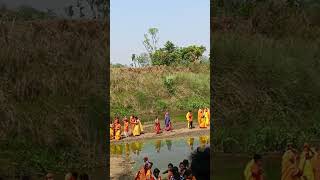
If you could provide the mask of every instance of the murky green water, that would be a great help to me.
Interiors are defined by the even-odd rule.
[[[137,172],[139,168],[143,165],[143,158],[147,156],[152,163],[153,161],[153,169],[158,168],[162,172],[167,169],[168,163],[172,163],[174,166],[178,166],[180,162],[185,159],[189,159],[190,155],[196,148],[200,146],[204,147],[210,145],[210,141],[209,136],[202,136],[198,137],[191,137],[174,139],[156,140],[138,141],[126,143],[116,144],[110,144],[110,150],[111,156],[121,156],[127,159],[129,164],[131,162],[133,172]]]

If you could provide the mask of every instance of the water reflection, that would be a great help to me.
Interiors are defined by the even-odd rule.
[[[191,137],[187,139],[187,144],[188,144],[191,151],[195,150],[194,149],[193,144],[194,146],[194,139],[195,138]]]
[[[155,143],[155,149],[157,153],[160,153],[161,145],[161,140],[156,140]]]
[[[209,137],[210,136],[200,136],[199,138],[200,146],[201,148],[205,148],[208,143],[209,145],[209,140],[210,142]]]
[[[110,151],[111,155],[116,155],[118,156],[125,155],[125,157],[129,157],[131,153],[132,154],[139,156],[144,147],[143,147],[145,142],[141,141],[134,141],[136,142],[114,144],[110,144]],[[195,141],[197,141],[196,146],[205,147],[205,146],[210,144],[210,137],[208,136],[199,136],[197,139],[193,137],[191,137],[184,139],[184,142],[186,142],[186,148],[187,148],[191,151],[193,151],[195,147]],[[154,148],[156,153],[160,153],[163,146],[167,146],[167,150],[170,152],[172,151],[173,141],[169,139],[165,140],[158,140],[160,139],[156,140],[153,140],[153,142]],[[165,141],[165,145],[161,142]]]
[[[171,152],[172,144],[172,140],[166,140],[166,144],[169,152],[170,150]]]
[[[119,155],[128,160],[128,164],[130,161],[130,166],[132,166],[132,170],[135,172],[141,167],[143,158],[147,156],[154,163],[154,167],[158,168],[162,171],[166,170],[168,163],[172,163],[177,166],[183,159],[187,159],[194,150],[198,147],[204,147],[210,143],[209,136],[202,136],[198,137],[192,137],[184,138],[170,139],[160,140],[162,139],[141,141],[118,143],[115,144],[111,143],[110,146],[110,150],[111,156],[119,156]]]

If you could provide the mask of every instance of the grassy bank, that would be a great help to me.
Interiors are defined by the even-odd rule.
[[[214,139],[217,150],[246,152],[251,151],[281,151],[289,140],[301,146],[304,141],[310,141],[320,136],[318,129],[320,127],[319,118],[320,113],[319,108],[320,102],[320,50],[320,38],[310,39],[297,36],[289,36],[279,39],[266,36],[258,33],[254,34],[241,33],[230,31],[228,32],[216,32],[212,35],[214,39],[213,52],[215,59],[213,72],[213,76],[215,95],[214,103],[215,109],[215,124],[219,130],[215,131]]]
[[[123,116],[130,116],[132,113],[142,117],[146,121],[154,120],[155,116],[158,116],[162,118],[165,110],[169,110],[171,112],[172,116],[180,120],[184,120],[185,113],[189,110],[193,110],[202,107],[208,107],[210,102],[210,72],[208,64],[195,64],[188,67],[177,67],[159,66],[140,68],[111,68],[111,84],[110,88],[111,92],[111,119],[116,115]]]
[[[318,130],[320,126],[319,120],[320,90],[320,40],[319,35],[320,31],[319,16],[319,3],[315,1],[298,1],[303,4],[294,5],[278,1],[269,0],[261,2],[241,2],[231,9],[228,4],[220,4],[211,18],[214,26],[211,26],[213,67],[214,111],[214,118],[216,129],[212,138],[215,151],[234,152],[265,152],[282,151],[288,142],[292,142],[300,148],[304,142],[316,141],[320,135]]]
[[[104,33],[106,26],[94,21],[73,21],[55,20],[33,21],[6,21],[4,16],[1,20],[0,33],[0,77],[1,81],[0,92],[0,116],[1,120],[0,127],[0,161],[5,161],[5,166],[1,166],[0,175],[34,174],[49,171],[64,171],[71,169],[94,167],[97,163],[101,163],[101,156],[97,154],[103,154],[105,129],[103,128],[105,124],[104,118],[107,114],[106,101],[106,73],[108,69],[106,48],[104,43],[109,37]]]

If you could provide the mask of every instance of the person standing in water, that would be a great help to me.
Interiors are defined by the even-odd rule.
[[[155,168],[153,172],[153,178],[152,176],[151,180],[161,180],[161,176],[158,174],[160,174],[160,170],[157,168]]]
[[[165,117],[165,130],[167,131],[171,131],[172,129],[171,118],[170,120],[169,112],[166,112]]]
[[[191,129],[193,128],[192,124],[192,120],[193,116],[192,118],[192,113],[190,109],[186,115],[186,117],[188,124],[188,128]]]

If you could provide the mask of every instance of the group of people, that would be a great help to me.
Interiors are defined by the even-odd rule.
[[[114,139],[119,141],[122,137],[122,133],[124,137],[134,136],[138,136],[144,133],[143,127],[141,121],[137,116],[131,115],[129,121],[126,116],[123,119],[123,133],[122,131],[122,127],[120,123],[120,118],[118,117],[115,118],[113,124],[111,121],[110,128],[110,140]],[[170,119],[169,112],[165,112],[165,131],[169,131],[173,130],[172,124]],[[158,117],[156,117],[154,128],[156,134],[158,134],[162,132],[162,131]]]
[[[122,137],[137,136],[141,135],[144,132],[143,127],[141,121],[137,116],[131,115],[129,119],[126,117],[122,118],[123,124],[123,129],[120,121],[120,117],[116,117],[112,123],[111,121],[110,128],[110,140],[120,140]],[[210,112],[209,108],[198,109],[198,123],[200,128],[206,128],[211,125],[210,124]],[[169,112],[166,112],[164,118],[164,130],[167,131],[171,131],[174,129],[173,128]],[[193,117],[192,112],[191,110],[187,112],[186,117],[187,123],[187,127],[191,129],[194,128],[193,125]],[[154,131],[157,135],[158,134],[162,133],[160,122],[158,117],[157,116],[154,122]]]
[[[194,152],[191,156],[191,166],[189,166],[189,161],[186,159],[179,163],[179,167],[175,166],[171,163],[168,164],[168,168],[166,171],[162,172],[163,176],[166,176],[168,180],[206,180],[210,179],[210,149],[211,148],[208,147],[204,148],[198,148],[196,152]],[[154,168],[152,172],[153,163],[149,161],[148,157],[145,157],[143,166],[138,171],[135,176],[135,180],[161,180],[162,178],[160,174],[160,170],[158,168]]]
[[[281,180],[320,180],[320,147],[316,149],[309,147],[311,146],[307,143],[304,144],[303,149],[300,155],[297,150],[293,148],[293,144],[289,143],[285,152],[282,157],[282,163]],[[262,159],[261,155],[256,154],[253,158],[247,165],[244,174],[246,180],[263,180],[264,178],[262,164]]]
[[[198,111],[198,119],[197,117],[199,127],[202,128],[208,128],[206,127],[210,126],[210,110],[209,108],[205,108],[201,109],[201,107]],[[193,117],[192,112],[190,109],[186,115],[187,125],[187,127],[190,129],[194,128],[193,127]]]
[[[144,132],[143,127],[141,121],[137,116],[131,115],[129,121],[125,116],[122,121],[123,121],[123,133],[122,132],[122,127],[120,123],[119,117],[117,117],[115,118],[113,124],[111,121],[110,128],[110,140],[114,139],[116,140],[120,140],[122,137],[122,133],[124,136],[125,137],[129,137],[130,135],[137,136],[141,135]]]

